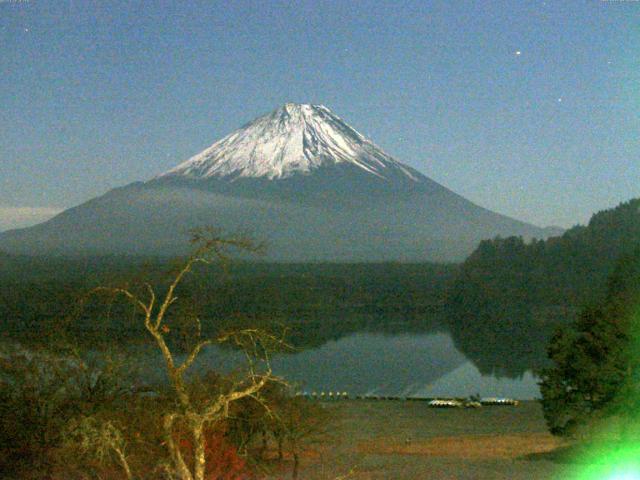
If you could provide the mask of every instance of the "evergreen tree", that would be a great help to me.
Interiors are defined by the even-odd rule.
[[[638,304],[640,297],[640,249],[636,249],[631,255],[622,256],[609,280],[606,298],[601,305],[585,309],[575,324],[558,331],[551,340],[548,351],[553,366],[542,371],[541,391],[544,415],[551,432],[560,435],[574,434],[577,428],[593,420],[613,415],[620,415],[624,417],[623,425],[631,425],[640,404],[638,382],[640,371],[640,318]]]

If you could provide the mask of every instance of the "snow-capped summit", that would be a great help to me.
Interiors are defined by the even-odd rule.
[[[401,175],[415,181],[419,181],[419,173],[395,160],[323,105],[316,105],[288,103],[272,112],[256,119],[218,141],[205,150],[163,174],[157,178],[181,176],[194,179],[217,177],[225,177],[231,180],[242,177],[277,179],[287,178],[297,174],[309,174],[320,167],[341,164],[351,164],[370,174],[384,179]]]

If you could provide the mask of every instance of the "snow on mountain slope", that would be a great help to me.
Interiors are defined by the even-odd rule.
[[[341,164],[351,164],[370,174],[384,179],[400,174],[414,181],[422,181],[419,173],[395,160],[333,113],[326,106],[288,103],[271,113],[258,118],[220,140],[202,152],[156,178],[180,176],[190,178],[226,177],[232,180],[239,177],[264,177],[270,179],[281,179],[290,177],[295,174],[308,174],[322,166]]]

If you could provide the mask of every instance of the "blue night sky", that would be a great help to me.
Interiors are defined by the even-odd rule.
[[[35,222],[59,209],[79,204],[114,187],[149,178],[172,167],[253,118],[286,102],[323,103],[396,158],[480,205],[536,224],[568,226],[586,222],[593,212],[640,195],[640,1],[462,1],[258,2],[0,0],[0,229]]]

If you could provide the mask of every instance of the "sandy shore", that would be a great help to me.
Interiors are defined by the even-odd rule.
[[[332,412],[333,420],[329,427],[330,438],[310,447],[302,458],[301,479],[405,479],[466,480],[503,479],[518,480],[553,479],[562,477],[563,466],[544,459],[542,454],[563,445],[560,440],[548,434],[539,403],[526,401],[515,407],[484,407],[477,409],[432,409],[424,402],[382,401],[357,401],[353,400],[324,404]],[[290,478],[288,470],[269,478]]]

